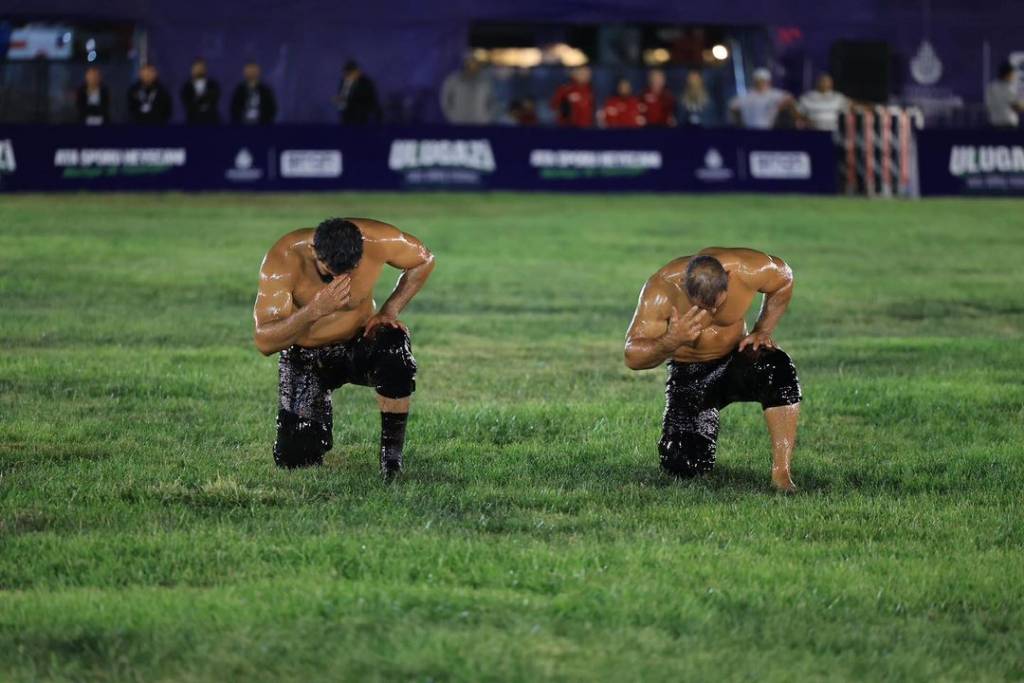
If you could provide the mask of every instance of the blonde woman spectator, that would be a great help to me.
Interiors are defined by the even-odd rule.
[[[687,75],[685,88],[680,100],[680,119],[683,126],[705,126],[709,124],[710,106],[710,99],[705,88],[702,76],[699,71],[690,71]]]

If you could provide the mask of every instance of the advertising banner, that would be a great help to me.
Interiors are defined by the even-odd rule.
[[[918,131],[917,144],[921,195],[995,195],[1024,196],[1024,131],[987,129],[971,130],[953,130],[938,129]]]
[[[438,189],[459,190],[699,192],[712,191],[827,193],[835,192],[835,151],[829,134],[803,131],[750,131],[726,129],[594,130],[494,127],[390,127],[284,126],[266,127],[159,127],[0,126],[0,193],[24,191],[238,190],[242,191]]]

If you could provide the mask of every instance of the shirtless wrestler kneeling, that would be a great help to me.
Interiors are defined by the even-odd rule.
[[[771,336],[792,298],[793,273],[783,260],[755,250],[740,248],[707,248],[696,255],[674,259],[646,281],[626,337],[625,362],[633,370],[649,369],[668,361],[667,400],[659,449],[662,469],[683,478],[709,472],[714,467],[720,410],[732,402],[760,401],[771,439],[773,455],[772,482],[777,489],[787,492],[796,491],[790,475],[790,461],[795,442],[802,390],[791,358],[775,344]],[[744,316],[757,293],[765,294],[760,314],[752,332],[748,333]]]
[[[265,355],[279,352],[279,407],[274,458],[278,466],[290,468],[322,464],[323,455],[332,448],[332,416],[331,391],[347,383],[374,387],[381,412],[380,468],[385,480],[401,471],[407,418],[417,367],[411,352],[409,331],[397,316],[423,286],[434,268],[434,257],[419,240],[386,223],[362,218],[331,218],[314,229],[299,229],[285,235],[268,251],[261,266],[258,295],[254,307],[256,347]],[[403,271],[392,294],[378,311],[372,291],[386,264]]]

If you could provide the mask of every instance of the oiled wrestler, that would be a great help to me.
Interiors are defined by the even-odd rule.
[[[282,236],[266,254],[260,270],[258,293],[254,309],[256,347],[266,356],[279,352],[279,405],[274,460],[281,467],[291,468],[321,464],[325,453],[332,448],[332,391],[346,383],[373,387],[381,411],[380,470],[386,480],[402,470],[406,425],[417,367],[411,351],[409,329],[397,318],[425,283],[435,266],[434,256],[417,238],[386,223],[364,218],[330,218],[313,229],[299,229]],[[402,271],[393,292],[378,310],[372,294],[386,264]]]
[[[719,425],[719,411],[731,402],[760,402],[772,443],[772,482],[779,491],[795,492],[790,470],[802,394],[796,369],[789,355],[776,345],[772,336],[793,295],[793,272],[782,259],[748,248],[707,248],[695,255],[674,259],[650,277],[644,286],[626,338],[625,364],[633,370],[649,369],[668,361],[667,400],[659,449],[661,466],[667,473],[687,478],[710,471],[714,466]],[[764,295],[760,313],[752,331],[748,331],[744,316],[758,292]]]

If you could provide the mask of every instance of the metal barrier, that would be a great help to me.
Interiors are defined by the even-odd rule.
[[[846,195],[862,194],[870,197],[915,196],[919,194],[917,178],[915,141],[914,131],[923,128],[924,118],[920,109],[878,105],[874,107],[853,107],[844,114],[840,128],[840,141],[843,150],[840,174]]]

